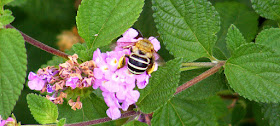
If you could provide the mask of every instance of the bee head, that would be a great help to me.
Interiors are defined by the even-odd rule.
[[[147,39],[142,39],[144,40],[138,40],[140,41],[136,42],[135,46],[140,50],[145,53],[152,53],[154,51],[154,47],[152,43]]]

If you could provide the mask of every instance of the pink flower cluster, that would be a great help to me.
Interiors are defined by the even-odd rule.
[[[103,92],[102,93],[104,100],[109,108],[106,112],[108,116],[114,120],[120,117],[121,113],[119,109],[120,107],[124,111],[126,111],[130,105],[134,104],[138,99],[140,95],[139,91],[134,89],[137,84],[138,89],[144,89],[148,83],[150,76],[145,71],[143,74],[137,75],[131,74],[125,65],[123,68],[117,69],[120,58],[125,55],[129,55],[131,53],[129,49],[124,49],[121,47],[117,46],[114,51],[103,53],[102,54],[98,48],[93,55],[93,60],[96,64],[96,68],[94,68],[94,77],[96,78],[95,83],[93,86],[94,89],[100,88]],[[137,39],[134,37],[138,36],[138,32],[131,28],[126,31],[120,39],[116,42],[123,43],[128,42],[126,43],[136,42],[142,38]],[[158,40],[153,37],[148,38],[154,45],[156,51],[160,49],[160,44]],[[122,44],[117,44],[120,45]]]
[[[15,124],[16,123],[14,119],[10,117],[9,116],[7,120],[3,120],[0,114],[0,126],[4,126],[11,123],[11,124]]]
[[[118,68],[119,60],[125,55],[130,55],[130,49],[126,49],[121,46],[124,42],[128,45],[132,46],[131,43],[136,42],[144,38],[135,38],[138,36],[138,32],[135,29],[129,28],[117,42],[119,46],[116,47],[114,51],[103,53],[98,49],[94,52],[92,60],[79,64],[77,61],[78,56],[76,55],[70,56],[67,62],[59,65],[59,69],[52,67],[43,68],[38,70],[37,74],[30,72],[28,78],[29,79],[28,86],[33,90],[39,90],[43,92],[48,91],[46,92],[54,94],[46,97],[55,103],[61,104],[64,98],[68,97],[63,91],[67,88],[73,89],[78,88],[83,88],[92,86],[93,89],[101,89],[104,100],[108,107],[109,107],[106,112],[108,116],[114,120],[120,117],[121,113],[120,108],[124,111],[128,109],[130,105],[134,104],[139,99],[140,95],[139,91],[135,89],[136,85],[139,90],[145,88],[149,81],[150,76],[145,71],[143,74],[137,75],[130,73],[126,64],[123,68]],[[76,110],[76,108],[80,109],[82,107],[82,103],[79,101],[81,97],[78,97],[77,102],[73,102],[73,100],[69,100],[68,102],[72,109]],[[158,40],[153,37],[148,38],[154,46],[155,51],[158,51],[160,48],[160,44]],[[58,91],[61,95],[57,97]]]

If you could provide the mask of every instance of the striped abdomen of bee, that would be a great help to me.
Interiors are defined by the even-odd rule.
[[[127,55],[126,58],[127,56],[129,60],[128,63],[128,69],[131,73],[136,74],[140,74],[144,73],[147,69],[151,62],[151,60],[144,55],[137,54],[135,53],[131,53],[131,55]]]

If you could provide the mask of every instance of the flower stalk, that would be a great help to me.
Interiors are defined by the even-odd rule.
[[[25,41],[32,45],[45,51],[58,56],[62,57],[66,59],[68,59],[68,55],[67,54],[63,52],[53,48],[47,45],[46,45],[39,41],[29,36],[17,29],[11,25],[10,24],[5,26],[7,27],[5,28],[11,28],[15,29],[19,31],[23,37]]]

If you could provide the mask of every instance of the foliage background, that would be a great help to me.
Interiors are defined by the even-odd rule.
[[[16,20],[11,24],[28,35],[52,47],[58,48],[57,43],[57,36],[63,31],[72,29],[72,27],[76,25],[75,21],[78,0],[16,0],[15,2],[5,7],[11,10]],[[221,29],[218,33],[218,41],[214,49],[220,50],[221,53],[213,54],[217,57],[224,59],[230,57],[230,52],[226,50],[226,46],[221,43],[225,41],[228,29],[232,23],[240,30],[247,42],[254,41],[255,36],[263,29],[274,27],[278,27],[275,21],[263,18],[256,14],[252,7],[250,0],[209,0],[215,7],[221,17]],[[234,124],[248,125],[263,124],[267,124],[267,119],[262,119],[265,115],[262,113],[271,113],[268,106],[266,110],[260,109],[260,104],[255,103],[245,99],[241,98],[234,109],[230,111],[225,110],[221,114],[223,118],[218,122],[222,123],[231,122]],[[215,92],[228,88],[225,81],[225,75],[222,76],[218,73],[192,87],[184,93],[195,95],[199,98],[203,99],[205,97],[215,94]],[[141,14],[138,20],[134,25],[133,28],[140,30],[143,36],[158,36],[157,30],[152,15],[153,12],[151,7],[152,5],[150,0],[145,0],[145,5]],[[27,66],[27,74],[31,71],[35,71],[48,61],[52,59],[52,55],[41,50],[29,44],[25,44],[26,46],[28,63]],[[37,93],[28,89],[28,87],[24,87],[21,95],[15,107],[13,112],[18,120],[23,124],[36,124],[36,122],[31,114],[27,105],[26,96],[29,93]],[[167,50],[164,44],[160,43],[162,47],[159,53],[163,58],[166,61],[170,60],[174,58]],[[195,75],[191,75],[186,72],[181,72],[181,79],[179,84],[182,84],[188,80],[192,79]],[[213,82],[214,86],[210,88],[214,90],[208,91],[209,88],[206,82]],[[193,73],[201,74],[205,70],[192,70]],[[180,95],[179,97],[169,102],[171,103],[175,101],[179,102]],[[224,101],[222,103],[226,104],[230,104],[230,101]],[[252,118],[256,118],[256,121],[250,122]],[[208,92],[202,96],[200,93],[203,92]],[[188,100],[194,100],[190,96]],[[198,106],[202,108],[206,106]],[[156,113],[154,118],[157,118]],[[216,102],[221,103],[220,100]],[[162,111],[161,109],[156,112]],[[205,59],[199,59],[203,61]],[[229,113],[232,113],[231,117]]]

